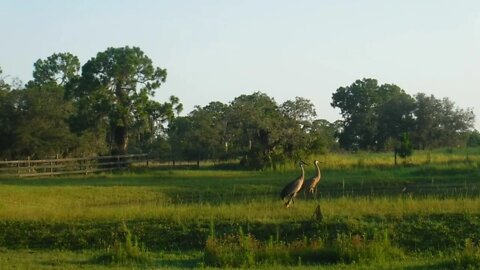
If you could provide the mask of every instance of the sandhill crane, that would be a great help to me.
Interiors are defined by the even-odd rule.
[[[309,193],[314,194],[316,190],[316,187],[319,182],[321,178],[321,174],[319,166],[319,161],[315,159],[314,163],[316,167],[316,175],[309,179],[304,185],[305,189],[308,190]]]
[[[304,181],[304,170],[303,165],[305,164],[306,166],[306,162],[300,161],[301,173],[301,175],[294,180],[287,184],[283,189],[280,194],[280,196],[283,200],[288,197],[288,201],[284,204],[288,208],[292,202],[293,203],[294,203],[294,199],[297,194],[301,189],[303,185]]]

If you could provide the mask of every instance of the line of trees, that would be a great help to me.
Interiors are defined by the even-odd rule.
[[[213,102],[203,107],[197,106],[188,116],[175,118],[169,125],[167,133],[173,159],[203,160],[208,159],[240,159],[240,163],[245,167],[255,169],[261,169],[267,167],[275,168],[279,164],[316,153],[324,153],[332,149],[337,144],[334,136],[337,126],[325,120],[315,119],[316,113],[313,103],[306,99],[298,97],[278,105],[273,98],[260,91],[249,95],[240,95],[228,104]]]
[[[356,81],[349,86],[338,88],[332,95],[332,106],[341,110],[342,120],[340,129],[337,134],[340,146],[345,149],[354,150],[371,150],[375,151],[396,150],[403,148],[407,144],[416,149],[437,148],[437,147],[475,145],[479,133],[472,128],[476,119],[472,109],[460,109],[448,98],[439,99],[432,95],[428,96],[424,93],[418,93],[412,97],[399,87],[392,84],[379,85],[376,79],[365,79]]]
[[[166,79],[166,70],[153,66],[152,61],[138,47],[109,48],[89,60],[81,67],[77,57],[69,53],[57,53],[34,63],[33,79],[24,86],[8,84],[0,71],[0,158],[14,159],[27,157],[38,158],[57,156],[87,156],[101,154],[122,154],[127,153],[130,145],[140,145],[139,141],[150,143],[154,141],[162,124],[174,118],[175,112],[180,112],[182,108],[177,97],[172,96],[168,102],[160,103],[152,99],[155,91]]]
[[[459,108],[447,98],[441,99],[421,93],[411,96],[399,87],[392,84],[379,85],[375,79],[356,80],[352,85],[338,88],[332,95],[332,106],[340,109],[343,119],[333,123],[317,118],[315,107],[310,100],[298,97],[278,105],[274,99],[261,92],[256,92],[250,95],[241,95],[228,104],[213,102],[204,107],[196,107],[188,116],[175,118],[169,125],[167,137],[171,147],[171,158],[176,159],[200,160],[211,159],[239,159],[247,167],[258,169],[268,167],[274,167],[289,160],[296,160],[309,155],[341,150],[356,151],[393,151],[395,156],[405,157],[411,154],[413,149],[430,149],[440,147],[479,146],[480,135],[473,127],[475,116],[472,110]]]
[[[449,146],[480,145],[480,135],[473,127],[475,117],[472,110],[459,108],[447,98],[441,99],[421,93],[411,96],[399,87],[391,84],[379,85],[375,79],[356,80],[352,85],[338,88],[332,95],[332,106],[340,109],[343,119],[333,123],[317,118],[314,104],[310,100],[300,97],[279,104],[271,97],[261,92],[238,96],[227,104],[216,101],[202,107],[198,106],[186,116],[177,116],[183,110],[180,100],[174,96],[164,103],[153,100],[154,92],[166,81],[167,70],[153,66],[152,62],[138,47],[109,48],[93,57],[82,66],[77,57],[69,53],[58,53],[34,63],[33,79],[23,86],[17,82],[7,83],[0,69],[0,157],[11,159],[30,157],[41,158],[58,155],[63,156],[87,156],[103,154],[147,153],[165,160],[238,160],[247,168],[259,169],[277,166],[289,160],[294,160],[308,155],[340,150],[394,151],[402,156],[408,155],[412,148],[421,149]]]

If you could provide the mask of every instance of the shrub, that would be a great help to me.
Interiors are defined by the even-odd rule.
[[[376,234],[373,239],[369,240],[359,234],[351,235],[339,234],[332,244],[333,248],[338,255],[341,262],[348,263],[362,263],[374,261],[377,262],[384,262],[390,259],[397,259],[405,256],[402,250],[392,245],[389,239],[387,232],[385,231],[383,235]]]
[[[480,269],[480,248],[479,244],[475,245],[471,239],[466,239],[465,244],[465,248],[461,251],[456,253],[454,257],[450,266],[454,269]]]
[[[205,264],[207,265],[219,267],[250,267],[255,265],[255,256],[259,247],[259,243],[251,234],[244,235],[241,228],[237,234],[229,235],[222,238],[216,238],[212,235],[208,237],[205,247],[204,260]]]
[[[130,231],[126,225],[124,221],[121,225],[120,231],[121,233],[119,237],[120,239],[115,240],[112,246],[107,246],[105,253],[97,257],[95,261],[100,263],[125,265],[146,263],[150,261],[150,259],[145,248],[140,246],[135,236],[132,240],[132,235]]]
[[[265,243],[258,241],[251,235],[244,235],[241,231],[237,234],[230,234],[220,238],[208,237],[205,247],[204,260],[205,265],[219,267],[251,267],[261,265],[293,265],[321,263],[365,263],[373,261],[380,262],[385,262],[391,259],[396,259],[404,257],[403,252],[398,248],[392,246],[386,233],[382,236],[378,236],[368,241],[358,234],[354,235],[339,234],[335,240],[327,244],[321,239],[308,239],[307,237],[287,243],[273,239],[273,236]]]

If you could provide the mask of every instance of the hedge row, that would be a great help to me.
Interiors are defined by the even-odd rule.
[[[237,232],[241,228],[246,233],[252,234],[257,240],[264,241],[273,238],[280,241],[289,242],[298,239],[319,237],[328,241],[336,238],[339,234],[353,235],[358,234],[367,239],[373,239],[377,233],[383,234],[387,233],[393,244],[411,251],[427,251],[455,249],[463,248],[467,238],[476,243],[480,243],[480,215],[444,214],[440,215],[412,215],[401,218],[391,217],[366,216],[359,219],[341,218],[324,222],[318,222],[311,220],[296,222],[271,223],[265,222],[239,222],[224,220],[199,220],[186,223],[179,223],[160,219],[138,220],[127,221],[126,225],[133,235],[147,248],[151,250],[182,250],[203,249],[206,240],[209,235],[221,236]],[[5,220],[0,222],[0,246],[9,248],[60,249],[96,249],[108,247],[122,236],[121,222],[80,221],[62,222],[34,221],[17,221]]]

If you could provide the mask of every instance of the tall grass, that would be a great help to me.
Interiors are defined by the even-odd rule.
[[[480,243],[475,243],[470,239],[465,240],[465,248],[461,251],[457,251],[454,255],[450,262],[447,262],[447,266],[451,268],[458,269],[478,269],[480,266]]]
[[[450,165],[456,163],[465,163],[478,165],[480,161],[480,147],[474,148],[445,148],[430,150],[415,150],[413,155],[404,159],[399,158],[397,161],[399,166],[405,165],[414,166],[430,164],[445,165]],[[333,169],[360,168],[373,167],[390,167],[394,166],[394,157],[393,152],[375,153],[359,151],[354,153],[330,153],[308,157],[308,160],[318,159],[324,168]]]
[[[0,181],[0,219],[23,220],[48,220],[52,221],[92,219],[96,220],[157,218],[168,219],[179,222],[184,220],[216,218],[238,220],[285,220],[310,217],[319,202],[322,207],[322,212],[327,218],[332,216],[391,215],[399,216],[409,213],[427,214],[442,213],[479,213],[480,170],[465,164],[454,164],[449,166],[431,165],[416,167],[381,169],[368,169],[324,170],[318,189],[318,194],[313,197],[300,193],[293,211],[288,211],[282,207],[278,194],[285,184],[298,174],[298,171],[286,172],[198,171],[155,171],[150,173],[113,175],[85,177],[67,177],[36,179],[19,179]]]
[[[294,209],[288,210],[283,207],[281,201],[272,195],[236,201],[234,200],[215,203],[215,197],[207,200],[200,193],[196,200],[183,203],[178,199],[174,200],[163,192],[143,187],[99,187],[95,188],[81,187],[49,187],[29,189],[9,186],[0,188],[0,219],[7,220],[47,220],[51,221],[74,220],[103,220],[142,219],[159,218],[179,222],[203,219],[256,220],[278,220],[304,219],[311,216],[319,202],[323,214],[326,218],[338,216],[344,216],[357,217],[365,215],[382,215],[401,216],[407,214],[426,214],[461,213],[480,214],[480,198],[467,196],[446,197],[434,195],[423,197],[415,197],[408,194],[392,196],[362,196],[320,197],[313,199],[302,194],[298,196]]]
[[[374,239],[367,239],[359,234],[351,235],[339,234],[333,241],[329,242],[320,238],[316,239],[310,239],[306,237],[288,243],[276,240],[272,236],[266,243],[256,240],[251,234],[244,234],[242,229],[240,228],[238,233],[221,237],[222,238],[209,237],[206,242],[204,256],[204,261],[206,265],[218,267],[253,267],[261,265],[306,265],[322,263],[322,264],[345,263],[349,264],[356,263],[364,264],[373,262],[384,263],[389,260],[394,259],[398,260],[405,257],[404,252],[391,244],[386,233],[382,236],[376,235]]]
[[[93,262],[97,263],[106,264],[133,265],[144,265],[151,262],[151,258],[149,257],[147,252],[145,248],[141,247],[136,237],[131,235],[132,234],[123,221],[121,224],[121,229],[122,235],[111,244],[106,249],[104,253],[94,258]]]
[[[175,233],[170,239],[190,239],[200,233],[206,238],[196,239],[200,247],[207,237],[209,222],[211,233],[205,245],[205,264],[212,266],[262,267],[266,265],[285,265],[294,266],[324,263],[335,263],[384,266],[399,258],[411,258],[413,252],[439,250],[444,243],[455,245],[455,251],[447,256],[434,254],[436,267],[468,269],[479,265],[478,234],[475,230],[480,212],[480,148],[470,149],[443,149],[432,151],[417,151],[402,164],[393,167],[393,154],[387,153],[328,154],[309,158],[321,160],[322,176],[317,195],[312,196],[301,193],[292,209],[285,209],[278,195],[283,186],[300,173],[296,164],[288,164],[277,171],[173,170],[134,171],[122,174],[25,179],[0,179],[0,218],[5,228],[12,230],[1,235],[7,243],[14,241],[16,236],[27,244],[36,239],[48,241],[51,234],[60,238],[64,234],[69,237],[50,241],[63,247],[61,241],[77,235],[84,242],[81,247],[89,246],[89,229],[102,223],[104,227],[98,233],[121,221],[139,225],[131,230],[151,247],[160,248],[152,235],[146,228],[155,228],[158,232]],[[131,233],[126,233],[126,237],[112,244],[106,253],[109,263],[135,262],[147,253]],[[315,210],[320,205],[323,216],[322,228],[311,225]],[[256,239],[247,227],[232,234],[238,224],[254,224]],[[462,221],[460,237],[448,236],[456,229],[451,226]],[[26,232],[21,228],[35,228],[42,227],[35,232]],[[431,242],[426,238],[433,238],[439,235],[446,238]],[[308,228],[309,236],[301,237],[303,228]],[[307,176],[315,174],[311,165],[306,172]],[[276,225],[283,228],[276,233],[272,230]],[[464,239],[468,237],[464,249],[460,250]],[[289,238],[288,232],[295,234],[296,239]],[[224,227],[215,228],[216,221]],[[389,231],[390,235],[376,229]]]

